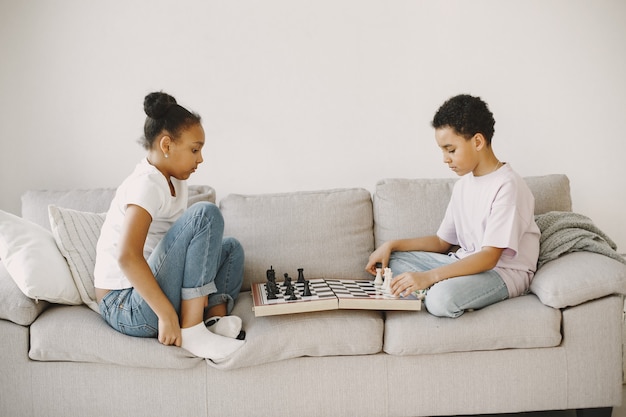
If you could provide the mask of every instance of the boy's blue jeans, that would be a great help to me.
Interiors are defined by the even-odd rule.
[[[224,222],[221,213],[215,204],[202,202],[192,205],[172,226],[154,250],[147,261],[159,285],[179,315],[182,301],[208,295],[209,307],[227,302],[227,312],[231,312],[242,285],[243,277],[244,252],[239,242],[233,238],[223,238]],[[102,317],[114,328],[124,334],[141,337],[158,337],[158,317],[134,288],[127,289],[110,291],[100,302],[99,306]]]
[[[479,274],[457,277],[438,282],[427,291],[424,303],[428,311],[435,316],[455,318],[463,314],[466,309],[479,309],[508,298],[508,290],[502,278],[493,269]],[[418,271],[425,271],[456,262],[457,258],[452,255],[418,251],[416,252],[393,252],[390,258],[389,265],[395,276],[405,272]]]

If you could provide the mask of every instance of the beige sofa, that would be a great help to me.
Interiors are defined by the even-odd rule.
[[[230,195],[219,201],[226,223],[226,234],[240,239],[246,253],[244,287],[234,310],[243,320],[248,342],[234,356],[219,365],[191,356],[182,349],[160,345],[156,340],[127,337],[109,328],[93,309],[88,259],[82,267],[71,258],[69,264],[82,305],[65,305],[27,298],[0,264],[0,416],[419,416],[504,413],[537,410],[585,409],[580,415],[610,415],[611,407],[622,404],[622,295],[626,290],[626,266],[606,256],[584,252],[570,253],[543,266],[536,274],[530,294],[465,314],[457,319],[436,318],[427,313],[342,310],[256,318],[252,310],[250,282],[265,281],[265,272],[271,264],[280,276],[302,267],[307,278],[372,278],[363,271],[370,252],[384,240],[435,232],[455,182],[451,179],[380,180],[373,193],[360,188],[264,195]],[[96,227],[112,196],[112,190],[32,191],[23,195],[22,217],[49,228],[47,204],[76,210],[57,209],[53,222],[56,239],[65,232],[76,241]],[[536,213],[572,210],[568,178],[560,174],[526,179],[536,197]],[[215,200],[210,187],[194,187],[193,199]]]

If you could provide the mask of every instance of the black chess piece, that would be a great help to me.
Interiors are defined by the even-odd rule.
[[[266,271],[266,273],[267,281],[274,282],[275,282],[275,271],[273,268],[273,266],[271,266],[269,270]]]
[[[267,298],[270,299],[275,299],[277,298],[276,294],[277,288],[276,289],[276,284],[271,281],[268,281],[265,286],[267,291]]]
[[[304,287],[303,291],[302,296],[310,296],[312,295],[310,290],[309,281],[310,280],[304,280]]]
[[[300,283],[304,283],[305,281],[305,279],[303,273],[303,268],[298,268],[298,277],[297,282]]]
[[[291,285],[291,277],[289,277],[288,273],[285,273],[284,276],[284,284],[282,284],[286,287],[290,287]]]

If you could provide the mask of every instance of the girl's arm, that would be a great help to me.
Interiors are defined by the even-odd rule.
[[[159,286],[143,254],[145,242],[152,219],[151,215],[142,207],[132,204],[127,207],[122,227],[118,261],[122,271],[142,297],[156,314],[159,319],[158,340],[163,344],[180,346],[182,340],[178,315],[172,305]]]
[[[373,275],[376,275],[376,263],[380,262],[383,268],[387,267],[391,253],[397,251],[422,251],[440,253],[444,253],[448,251],[452,245],[435,235],[408,239],[388,241],[383,244],[371,254],[365,269]]]

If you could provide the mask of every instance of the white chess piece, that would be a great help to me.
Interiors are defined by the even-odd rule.
[[[381,287],[383,284],[382,272],[382,268],[376,268],[376,277],[374,283],[375,287]]]
[[[383,291],[388,292],[390,289],[391,281],[393,277],[393,275],[392,270],[388,267],[387,266],[384,270],[384,279],[383,283],[382,288]]]

